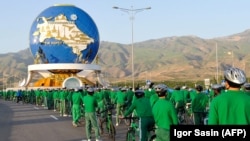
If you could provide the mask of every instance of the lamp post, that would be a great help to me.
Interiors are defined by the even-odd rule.
[[[142,8],[138,9],[134,9],[132,5],[131,8],[131,9],[117,7],[117,6],[112,7],[115,9],[118,9],[129,14],[131,22],[132,37],[131,41],[132,39],[131,47],[131,51],[132,67],[132,81],[133,85],[132,83],[133,90],[135,90],[134,77],[134,49],[133,42],[134,44],[133,37],[134,35],[133,34],[134,30],[133,32],[133,23],[135,14],[139,12],[143,12],[142,11],[151,9],[151,7]]]
[[[2,87],[4,91],[4,82],[5,84],[4,79],[5,81],[4,77],[4,73],[2,73],[3,77],[2,75]]]
[[[218,55],[217,46],[217,42],[216,45],[216,69],[217,67],[216,76],[216,81],[218,85],[218,73],[219,69],[218,60]]]

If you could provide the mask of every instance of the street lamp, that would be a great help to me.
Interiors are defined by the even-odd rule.
[[[135,14],[139,12],[143,12],[142,11],[151,9],[151,7],[142,8],[138,9],[134,9],[132,5],[131,8],[131,9],[122,8],[115,6],[112,8],[117,9],[118,9],[129,14],[130,15],[131,25],[132,34],[132,38],[131,49],[132,47],[131,52],[131,54],[132,58],[131,56],[132,62],[132,78],[133,86],[133,90],[135,90],[134,77],[134,49],[133,42],[134,44],[133,37],[133,23]]]
[[[218,58],[218,53],[217,49],[218,51],[217,46],[217,42],[216,45],[216,69],[217,67],[216,76],[216,81],[218,85],[218,73],[219,69]]]

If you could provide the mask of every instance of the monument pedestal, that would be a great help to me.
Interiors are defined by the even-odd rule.
[[[26,79],[20,84],[20,87],[60,87],[65,88],[63,87],[70,88],[81,87],[84,85],[95,85],[95,82],[92,81],[87,78],[91,73],[95,73],[97,80],[99,84],[105,87],[108,85],[101,77],[101,68],[99,65],[93,64],[68,63],[56,63],[54,64],[39,64],[29,65],[28,68],[28,75]],[[36,74],[38,74],[42,77],[40,78],[34,82],[32,82],[35,75]]]

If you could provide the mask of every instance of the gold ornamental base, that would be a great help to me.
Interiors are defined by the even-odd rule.
[[[82,82],[83,84],[88,85],[96,85],[91,81],[86,78],[80,77],[79,77],[75,74],[71,75],[73,74],[63,73],[65,74],[54,74],[49,77],[45,78],[41,78],[35,82],[33,84],[34,87],[61,87],[65,79],[66,79],[73,76],[79,78]]]

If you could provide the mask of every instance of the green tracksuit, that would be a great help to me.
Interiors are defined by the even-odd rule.
[[[197,90],[192,90],[188,93],[190,94],[190,99],[187,101],[190,102],[195,98],[197,92],[195,91]]]
[[[59,106],[60,102],[59,97],[59,90],[55,90],[51,93],[53,93],[53,98],[54,102],[53,106],[54,104],[54,111],[59,110],[60,110]]]
[[[50,90],[49,89],[47,98],[48,102],[48,109],[52,109],[53,107],[53,92],[54,91]]]
[[[152,110],[156,126],[157,127],[156,132],[156,141],[169,141],[170,139],[170,125],[176,125],[178,124],[178,120],[176,111],[173,104],[169,101],[165,99],[165,97],[163,98],[159,98],[152,108]]]
[[[123,108],[125,107],[123,107],[125,103],[126,99],[126,95],[125,92],[118,91],[115,99],[115,103],[117,104],[116,107],[116,124],[118,124],[120,114],[121,115],[123,115],[123,111],[124,109]]]
[[[145,92],[145,96],[146,98],[150,98],[154,93],[155,95],[155,90],[150,88],[151,89],[147,89],[143,92]]]
[[[100,112],[104,110],[105,108],[106,103],[105,103],[104,99],[104,95],[102,94],[105,94],[101,91],[98,91],[94,93],[94,97],[95,97],[98,103],[98,111]],[[104,118],[106,116],[106,112],[102,112],[101,114],[101,118]]]
[[[130,107],[130,106],[132,103],[133,98],[134,94],[134,92],[133,91],[129,89],[126,93],[126,105],[127,103],[126,107]]]
[[[150,103],[149,98],[143,97],[142,98],[138,98],[134,100],[132,104],[126,112],[125,111],[124,117],[128,116],[129,115],[135,110],[136,110],[137,116],[141,119],[139,120],[140,136],[140,141],[147,141],[148,137],[148,129],[149,129],[154,126],[154,121],[152,113],[152,109]]]
[[[217,96],[212,100],[209,111],[209,115],[208,124],[211,125],[227,125],[231,124],[236,125],[249,125],[250,123],[250,111],[249,113],[250,105],[250,96],[246,95],[243,91],[238,91],[228,90]]]
[[[209,100],[210,102],[214,99],[212,98],[215,98],[215,94],[213,88],[209,93]]]
[[[188,102],[189,96],[190,98],[189,91],[186,89],[181,89],[182,93],[183,91],[184,97],[184,103],[186,104]]]
[[[117,96],[117,91],[111,91],[110,94],[110,99],[112,104],[115,104],[116,94]]]
[[[41,91],[41,95],[43,98],[43,102],[42,106],[44,106],[44,108],[48,108],[48,100],[47,99],[48,95],[48,91],[44,89],[44,90]]]
[[[76,92],[73,92],[71,101],[72,101],[73,106],[72,107],[72,116],[74,124],[77,124],[78,123],[80,118],[81,118],[80,107],[80,106],[83,102],[83,98],[80,92],[78,91],[74,91]]]
[[[204,121],[202,121],[205,115],[206,109],[206,105],[207,107],[209,99],[208,97],[205,93],[199,92],[198,91],[196,95],[193,99],[191,103],[192,107],[191,106],[192,110],[193,114],[194,112],[194,124],[196,125],[200,125],[204,124]]]
[[[60,104],[60,115],[62,116],[66,116],[66,101],[65,101],[67,97],[67,93],[68,93],[65,89],[61,89],[63,90],[60,90],[59,94]]]
[[[41,105],[41,101],[42,99],[41,94],[41,90],[37,89],[36,91],[35,89],[36,102],[36,106]]]
[[[33,89],[29,90],[31,91],[28,91],[30,99],[30,103],[33,104],[35,103],[35,93]]]
[[[177,111],[177,113],[179,109],[184,107],[185,106],[185,102],[186,100],[184,94],[184,92],[180,90],[174,90],[170,99],[175,105],[175,107]]]
[[[250,96],[250,91],[248,90],[243,91],[248,95]]]
[[[106,101],[103,103],[107,103],[110,104],[111,103],[110,92],[109,90],[104,89],[102,92],[104,97],[104,101]]]
[[[95,132],[95,136],[97,140],[98,139],[100,138],[99,128],[98,126],[95,111],[96,113],[96,107],[97,109],[98,105],[97,101],[94,96],[87,94],[84,98],[85,114],[85,127],[87,139],[91,139],[91,127],[93,127]]]
[[[159,98],[157,94],[155,93],[156,94],[152,94],[149,99],[150,99],[150,105],[153,106]]]

